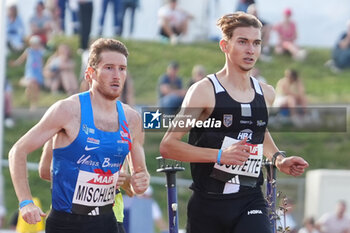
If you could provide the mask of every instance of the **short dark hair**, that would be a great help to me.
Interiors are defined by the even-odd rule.
[[[173,68],[174,69],[178,69],[179,67],[179,63],[176,61],[171,61],[168,66],[169,67]]]
[[[125,45],[121,42],[119,40],[113,39],[100,38],[95,41],[90,47],[90,52],[88,62],[88,66],[95,68],[99,63],[101,59],[101,53],[105,51],[113,51],[118,52],[122,54],[127,58],[129,54],[127,49]]]
[[[235,29],[241,27],[248,27],[253,26],[251,27],[257,28],[261,30],[262,26],[262,23],[253,15],[238,11],[238,12],[227,14],[221,17],[217,22],[217,26],[221,29],[223,36],[224,39],[227,40],[231,39],[232,36]]]

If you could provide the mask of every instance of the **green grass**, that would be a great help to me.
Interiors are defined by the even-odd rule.
[[[155,105],[157,94],[156,89],[159,76],[164,73],[168,63],[173,60],[177,60],[180,64],[180,74],[186,83],[189,79],[193,65],[198,64],[204,65],[209,73],[215,72],[222,68],[224,61],[224,56],[216,43],[201,43],[197,44],[172,46],[155,42],[125,41],[130,53],[128,68],[134,80],[136,103],[141,104]],[[308,48],[308,59],[304,62],[295,62],[286,56],[274,56],[271,63],[258,62],[257,66],[270,84],[274,86],[279,78],[283,77],[284,69],[292,67],[298,70],[306,86],[308,98],[311,103],[348,103],[350,99],[350,93],[347,89],[350,85],[350,71],[345,72],[335,75],[322,65],[330,58],[330,50]],[[290,154],[302,155],[310,162],[310,169],[327,168],[346,169],[350,167],[348,156],[350,149],[350,133],[314,133],[272,133],[278,146]],[[155,158],[159,155],[159,143],[164,133],[146,133],[145,147],[147,166],[152,176],[165,176],[156,172],[158,164]],[[50,183],[39,180],[37,172],[28,172],[33,195],[39,197],[45,211],[50,207]],[[18,86],[18,81],[23,75],[23,66],[16,68],[8,68],[7,75],[14,87],[14,103],[16,107],[29,107],[24,94],[24,89]],[[5,157],[13,143],[31,127],[37,121],[28,121],[22,120],[17,122],[16,127],[5,131],[4,153]],[[19,206],[9,176],[8,167],[4,167],[6,207],[8,211],[7,220]],[[190,193],[187,188],[179,188],[180,220],[180,227],[184,227],[186,220],[186,206]],[[165,187],[160,185],[154,185],[154,195],[163,210],[163,216],[167,217],[166,204],[167,200]],[[65,97],[64,94],[53,96],[47,92],[41,92],[40,106],[48,106],[57,100]],[[76,49],[77,45],[77,38],[69,39],[62,37],[56,41],[66,41]],[[38,162],[41,150],[40,149],[28,157],[28,161]],[[185,178],[190,178],[189,164],[185,164],[186,171],[178,173],[178,177]],[[80,56],[75,55],[77,67],[77,75],[80,65]],[[15,59],[19,54],[14,54],[9,59]]]

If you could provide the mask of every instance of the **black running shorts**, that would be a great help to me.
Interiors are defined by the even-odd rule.
[[[271,233],[270,223],[269,221],[267,209],[267,204],[261,191],[245,195],[238,198],[226,199],[208,198],[205,196],[198,193],[194,192],[188,204],[188,212],[187,233]]]
[[[110,213],[96,216],[83,215],[71,214],[70,213],[53,210],[52,209],[46,221],[46,228],[45,232],[48,233],[109,233],[119,233],[116,219],[112,210]]]

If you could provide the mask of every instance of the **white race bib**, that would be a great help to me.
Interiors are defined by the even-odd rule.
[[[109,173],[98,173],[83,171],[79,171],[78,179],[76,184],[73,198],[72,203],[87,206],[104,206],[109,204],[113,204],[114,201],[116,185],[119,173],[119,172],[113,174]]]
[[[247,161],[242,165],[227,165],[215,163],[214,168],[231,174],[247,176],[256,178],[260,175],[263,157],[263,144],[254,144],[246,143],[245,145],[249,146],[250,148],[250,155]],[[225,136],[221,149],[225,149],[232,145],[233,144],[238,142],[241,140],[238,140]]]

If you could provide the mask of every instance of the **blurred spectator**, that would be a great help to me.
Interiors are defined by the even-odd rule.
[[[350,217],[344,213],[346,213],[346,205],[345,201],[341,200],[337,202],[335,213],[326,213],[323,215],[321,217],[316,223],[317,229],[319,229],[321,233],[346,233],[348,232],[346,231],[350,229]]]
[[[119,98],[120,101],[131,106],[134,106],[135,102],[134,97],[134,85],[132,77],[128,71],[127,73],[127,77],[125,80],[125,81],[121,95]]]
[[[9,224],[11,230],[16,230],[18,220],[18,216],[19,212],[17,209],[12,216],[11,216]]]
[[[21,18],[18,14],[18,10],[16,5],[12,5],[8,7],[7,30],[7,43],[10,49],[15,51],[19,51],[23,49],[24,49],[24,33],[25,31],[23,23]]]
[[[60,9],[57,4],[56,0],[47,0],[45,3],[46,8],[51,18],[51,25],[52,33],[51,37],[54,35],[60,35],[64,33],[64,32],[61,27],[60,10]]]
[[[128,9],[130,10],[130,21],[129,36],[131,36],[132,35],[134,30],[135,14],[136,9],[139,7],[139,0],[122,0],[122,4],[120,16],[120,31],[121,35],[123,33],[124,23],[125,14]]]
[[[121,4],[121,0],[103,0],[101,1],[102,5],[102,11],[100,16],[99,25],[99,35],[101,36],[103,32],[103,30],[104,22],[108,4],[113,4],[113,11],[114,23],[114,27],[113,29],[114,35],[120,36],[121,35],[120,18],[120,14],[122,5]]]
[[[186,35],[188,27],[188,21],[194,17],[184,10],[178,7],[177,0],[166,0],[169,1],[158,10],[158,14],[160,27],[160,35],[166,38],[170,39],[171,44],[177,44],[180,36]]]
[[[349,68],[350,66],[350,20],[348,20],[347,23],[347,32],[343,33],[340,39],[336,44],[333,50],[332,55],[333,60],[327,61],[326,65],[330,67],[332,71],[336,73],[340,71],[345,68]]]
[[[5,127],[10,128],[12,128],[14,125],[14,121],[12,117],[12,102],[13,98],[12,94],[13,92],[12,87],[9,81],[6,78],[5,85],[5,116],[4,123]]]
[[[321,233],[316,229],[314,219],[313,217],[308,217],[310,218],[305,218],[303,222],[303,227],[297,232],[300,233]]]
[[[182,79],[178,75],[179,67],[178,63],[173,61],[168,65],[166,73],[160,77],[158,85],[159,89],[159,101],[160,107],[165,108],[164,110],[171,114],[175,114],[176,110],[180,107],[184,97],[186,93],[186,89],[183,89]]]
[[[30,22],[31,31],[31,35],[35,35],[39,36],[43,45],[46,46],[47,42],[49,39],[50,34],[52,31],[52,24],[51,17],[45,13],[45,7],[43,2],[39,1],[36,5],[35,12],[33,16],[31,17]]]
[[[65,19],[66,7],[67,9],[67,6],[71,13],[71,17],[73,28],[73,30],[74,34],[78,34],[79,30],[78,10],[78,0],[56,0],[57,2],[58,7],[59,11],[60,25],[61,31],[65,32]]]
[[[299,110],[305,111],[307,103],[304,84],[300,79],[297,71],[292,69],[285,69],[285,76],[277,82],[276,89],[276,96],[275,101],[273,105],[275,107],[286,109],[289,111],[292,117],[296,117],[299,112],[295,107],[303,107]]]
[[[60,44],[57,49],[55,53],[49,58],[44,68],[45,86],[50,89],[51,93],[57,93],[62,88],[67,94],[71,95],[78,92],[78,85],[77,78],[75,74],[75,64],[70,47],[65,44]]]
[[[297,35],[297,28],[295,22],[291,19],[292,13],[291,9],[288,8],[284,10],[284,20],[273,27],[273,29],[277,32],[279,37],[279,41],[275,48],[275,52],[278,54],[281,54],[286,52],[290,53],[295,60],[303,60],[305,59],[307,54],[305,50],[300,49],[296,43]]]
[[[259,59],[263,61],[269,61],[271,60],[270,53],[270,47],[269,43],[272,26],[265,21],[261,19],[258,15],[256,4],[250,4],[247,10],[247,13],[256,16],[261,22],[263,26],[262,31],[262,52]]]
[[[81,55],[81,66],[79,79],[80,81],[80,86],[79,91],[82,92],[87,91],[89,89],[89,85],[87,81],[85,79],[85,74],[88,63],[89,54],[89,50],[84,50],[82,54]]]
[[[247,12],[247,10],[249,6],[249,5],[254,4],[255,4],[255,0],[239,0],[235,11],[240,11]]]
[[[0,228],[1,230],[4,225],[5,218],[6,214],[6,211],[5,206],[4,206],[0,204]]]
[[[195,83],[201,80],[205,77],[206,77],[206,73],[207,74],[205,69],[204,66],[200,65],[195,65],[192,70],[192,76],[189,83],[189,87]]]
[[[157,229],[161,231],[161,233],[165,233],[168,232],[168,225],[163,218],[163,216],[160,208],[159,205],[153,197],[153,188],[150,186],[149,186],[145,193],[139,197],[144,198],[151,199],[152,201],[152,217],[154,222]]]
[[[252,76],[258,80],[259,81],[265,83],[267,83],[266,79],[261,75],[260,70],[259,68],[255,67],[251,70],[251,76]]]
[[[290,199],[285,198],[281,199],[280,207],[278,211],[278,214],[280,219],[276,222],[277,228],[278,229],[279,227],[283,229],[284,231],[287,227],[289,230],[285,232],[292,233],[297,233],[297,225],[294,219],[293,213],[294,211],[294,202]]]
[[[35,35],[30,37],[29,43],[30,47],[26,49],[17,60],[9,62],[11,66],[17,66],[21,64],[26,60],[24,78],[20,82],[21,85],[26,87],[26,94],[28,99],[30,103],[30,109],[35,110],[37,106],[39,96],[40,88],[44,83],[42,69],[43,71],[43,57],[44,51],[42,47],[40,37]]]
[[[79,32],[80,38],[80,48],[83,50],[87,50],[89,42],[90,34],[91,30],[91,26],[93,10],[93,1],[91,0],[78,0],[79,2],[79,22],[80,28]]]

